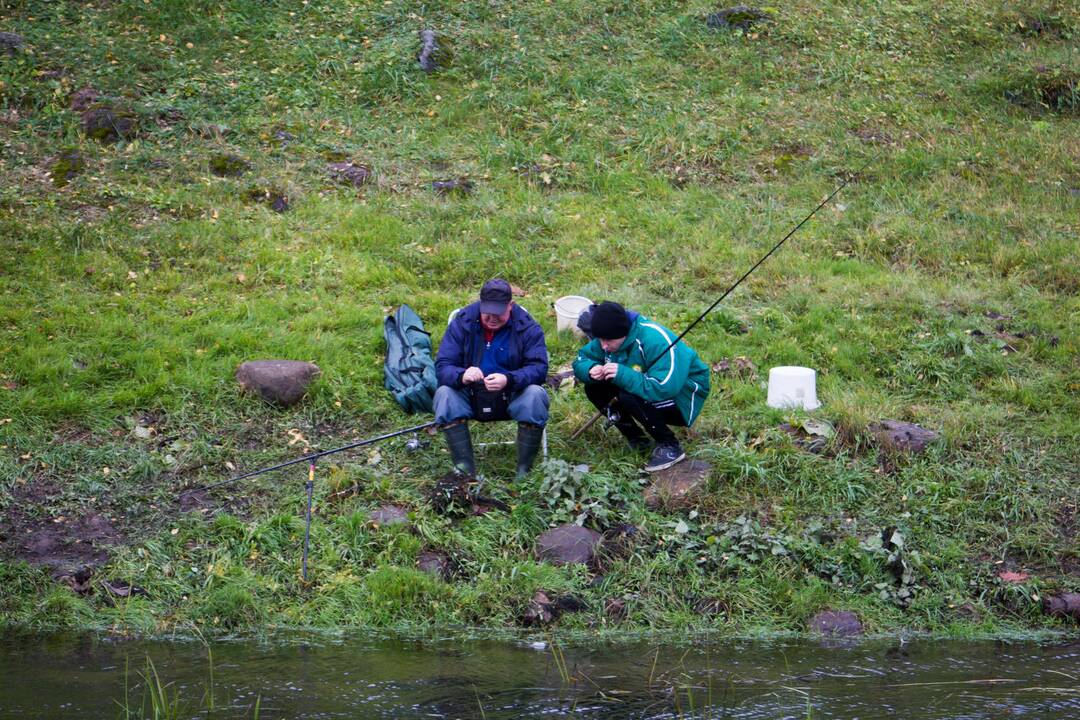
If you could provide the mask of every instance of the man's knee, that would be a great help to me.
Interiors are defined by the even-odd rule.
[[[641,407],[643,403],[643,399],[624,390],[620,389],[617,396],[619,404],[625,408],[630,409],[636,409]]]
[[[541,405],[545,408],[549,407],[550,401],[549,397],[545,389],[538,385],[529,385],[522,391],[521,396],[523,400],[527,403],[535,405],[537,404]]]
[[[436,421],[441,424],[472,417],[471,407],[464,393],[448,386],[439,386],[433,397],[433,408]]]
[[[545,389],[538,385],[529,385],[512,401],[510,410],[512,418],[520,422],[526,422],[537,425],[543,425],[547,423],[550,400]]]

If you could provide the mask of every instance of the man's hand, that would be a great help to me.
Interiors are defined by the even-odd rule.
[[[604,365],[598,364],[591,367],[588,372],[590,378],[594,380],[599,381],[604,380],[604,376],[603,371]]]
[[[610,381],[615,378],[619,368],[619,363],[608,363],[599,367],[601,367],[602,379]]]
[[[469,384],[484,381],[484,376],[483,371],[476,366],[467,368],[462,377],[462,384]]]
[[[492,373],[483,379],[486,391],[497,392],[502,390],[506,387],[508,380],[505,374],[499,373]]]

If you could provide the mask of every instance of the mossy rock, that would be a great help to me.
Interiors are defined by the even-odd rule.
[[[208,162],[210,172],[219,177],[237,177],[242,175],[251,169],[251,164],[245,159],[235,154],[229,153],[218,153],[211,156]]]
[[[81,116],[83,131],[87,137],[105,143],[131,139],[136,136],[138,129],[138,119],[136,115],[129,111],[102,106],[95,106],[85,111]]]
[[[53,184],[57,188],[65,187],[80,173],[84,170],[86,164],[84,159],[75,149],[64,149],[50,164],[49,169]]]
[[[25,41],[23,37],[17,34],[9,32],[0,32],[0,55],[14,56],[25,45]]]
[[[429,73],[450,66],[453,60],[453,53],[447,38],[432,29],[425,29],[420,31],[419,36],[421,47],[417,60],[422,70]]]

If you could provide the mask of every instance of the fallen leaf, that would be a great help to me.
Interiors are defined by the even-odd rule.
[[[1001,580],[1008,583],[1021,583],[1027,581],[1030,577],[1030,575],[1024,572],[1003,571],[998,574],[998,576]]]

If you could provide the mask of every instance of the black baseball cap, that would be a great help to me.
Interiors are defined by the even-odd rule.
[[[512,292],[510,284],[502,279],[496,278],[488,281],[484,284],[480,292],[480,312],[485,314],[502,315],[512,300]]]

